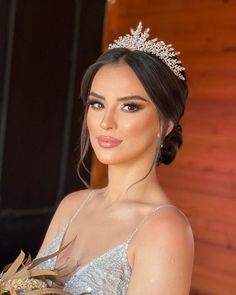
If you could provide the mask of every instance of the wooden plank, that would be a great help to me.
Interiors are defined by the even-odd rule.
[[[195,262],[193,272],[191,295],[230,295],[235,294],[236,286],[236,181],[236,140],[235,136],[236,124],[236,89],[235,85],[236,69],[235,65],[236,57],[236,1],[217,1],[213,0],[199,1],[176,0],[167,2],[163,0],[120,0],[110,2],[107,8],[107,15],[104,36],[104,50],[109,42],[121,35],[128,33],[130,27],[135,27],[140,19],[146,27],[151,26],[151,35],[172,43],[176,49],[182,52],[181,59],[187,70],[189,87],[189,96],[185,113],[181,121],[183,128],[184,144],[178,153],[175,161],[169,166],[161,165],[157,171],[160,182],[173,203],[183,211],[188,217],[193,229],[195,240]]]
[[[196,256],[195,263],[196,264],[206,268],[206,269],[209,268],[217,272],[221,272],[230,277],[232,277],[235,275],[236,267],[236,253],[230,249],[227,249],[223,247],[212,245],[208,243],[201,242],[197,240],[195,243],[195,247],[199,254]]]
[[[196,167],[190,168],[188,164],[184,165],[183,163],[179,164],[176,162],[174,167],[178,166],[178,168],[173,168],[166,166],[161,166],[158,172],[158,177],[160,182],[164,188],[168,189],[172,188],[171,194],[177,193],[180,194],[186,190],[186,194],[201,194],[204,199],[206,195],[219,198],[219,202],[221,202],[225,199],[235,199],[235,194],[236,188],[235,177],[231,177],[229,175],[215,171],[213,172],[209,169],[202,167],[196,170]]]
[[[205,48],[212,51],[219,51],[223,49],[235,49],[236,43],[236,38],[232,38],[235,34],[235,21],[236,1],[217,1],[213,0],[201,1],[182,1],[178,0],[173,3],[168,3],[164,0],[154,1],[120,0],[109,6],[107,17],[107,24],[104,39],[104,44],[107,44],[117,36],[117,31],[121,34],[127,33],[127,29],[136,25],[141,18],[145,26],[151,26],[153,36],[156,35],[160,38],[173,43],[179,50],[192,52],[193,50],[201,51]]]
[[[194,274],[192,282],[192,287],[193,291],[190,293],[193,294],[199,295],[197,294],[206,295],[232,295],[234,294],[232,290],[236,290],[236,282],[235,277],[224,273],[225,272],[218,272],[213,269],[206,267],[202,267],[201,265],[195,264],[194,267],[194,271],[193,269]]]
[[[235,218],[236,200],[235,198],[225,198],[221,196],[217,196],[205,193],[206,192],[189,191],[186,189],[179,189],[171,187],[166,187],[166,190],[172,201],[187,214],[192,217],[196,217],[201,218],[207,222],[212,221],[210,222],[216,221],[215,222],[219,221],[223,223],[227,222],[230,224],[235,224],[236,222]]]

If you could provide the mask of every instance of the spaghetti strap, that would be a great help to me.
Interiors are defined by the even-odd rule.
[[[168,206],[176,208],[176,209],[182,213],[185,217],[186,219],[186,217],[182,211],[178,209],[175,205],[169,204],[163,204],[158,206],[151,209],[151,210],[142,220],[131,234],[127,241],[127,243],[129,243],[138,231],[146,221],[149,217],[151,215],[155,212],[164,207],[168,207]]]
[[[68,227],[73,221],[79,213],[80,211],[89,200],[91,197],[94,191],[95,190],[91,190],[88,194],[87,196],[77,210],[67,224]]]
[[[72,217],[64,226],[62,230],[59,234],[63,236],[61,236],[60,249],[62,245],[67,232],[70,225],[78,214],[79,214],[80,211],[88,201],[91,197],[93,192],[95,191],[93,190],[91,190],[88,194],[87,196],[79,207],[76,211]]]

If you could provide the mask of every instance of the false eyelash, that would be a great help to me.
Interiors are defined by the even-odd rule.
[[[122,106],[124,107],[129,106],[130,108],[130,106],[135,108],[135,110],[130,110],[130,112],[135,112],[141,109],[141,106],[139,104],[135,103],[126,103]]]
[[[87,106],[92,106],[96,103],[101,104],[99,105],[103,105],[100,101],[93,99],[89,99],[87,102]]]
[[[127,103],[123,104],[123,107],[129,106],[130,108],[130,106],[136,108],[136,110],[126,111],[129,112],[135,112],[141,109],[140,105],[136,103],[132,103],[134,102],[130,103]],[[99,101],[94,99],[90,99],[87,101],[87,105],[89,106],[93,106],[96,103],[101,104],[99,105],[103,105],[104,104]],[[95,109],[97,109],[96,107]]]

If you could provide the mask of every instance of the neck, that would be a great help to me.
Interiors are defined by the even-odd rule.
[[[158,181],[156,173],[156,167],[155,165],[150,172],[150,166],[145,170],[143,166],[139,167],[135,166],[119,165],[119,166],[114,165],[108,167],[108,185],[105,190],[105,194],[107,201],[109,204],[122,201],[138,201],[143,202],[144,200],[148,202],[148,197],[152,202],[151,198],[154,194],[152,193],[155,192],[156,198],[156,202],[158,202],[158,192],[163,193]],[[149,196],[146,198],[143,196]]]

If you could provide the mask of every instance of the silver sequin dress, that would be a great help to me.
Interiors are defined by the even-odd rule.
[[[64,289],[75,295],[79,295],[85,293],[95,295],[126,295],[132,271],[128,261],[128,246],[131,239],[148,217],[150,212],[135,229],[127,240],[101,255],[95,258],[87,264],[80,267],[69,279],[65,284]],[[62,241],[67,228],[89,198],[91,193],[90,193],[71,220],[54,239],[47,248],[39,253],[36,258],[42,257],[53,253],[59,250]],[[41,268],[54,269],[57,256],[38,265],[37,268]],[[151,213],[156,211],[163,206],[176,206],[169,204],[165,204],[152,209]]]

